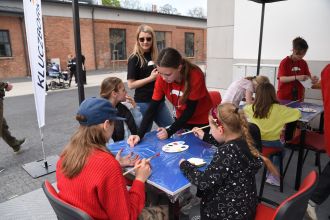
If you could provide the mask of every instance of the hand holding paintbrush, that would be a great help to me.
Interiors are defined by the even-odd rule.
[[[143,163],[143,160],[145,160],[145,163],[149,163],[151,160],[152,159],[160,155],[159,151],[158,153],[157,153],[154,155],[146,159],[144,159],[138,164],[133,168],[132,168],[122,174],[125,176],[127,174],[132,172],[133,171],[134,171],[142,166],[143,165],[142,161]]]
[[[196,127],[194,128],[190,131],[189,131],[179,134],[180,136],[185,135],[191,133],[195,133],[206,128],[210,127],[210,125],[205,125],[207,126],[200,127]]]
[[[196,127],[194,128],[190,131],[185,132],[177,135],[180,136],[188,134],[193,133],[194,133],[195,136],[202,140],[203,140],[204,134],[204,133],[203,129],[206,128],[210,127],[210,125],[207,125],[203,127],[198,128],[200,127]]]

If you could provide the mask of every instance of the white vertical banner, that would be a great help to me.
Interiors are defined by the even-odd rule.
[[[31,72],[32,80],[34,91],[34,96],[39,128],[43,127],[45,124],[45,101],[46,71],[46,67],[44,41],[43,23],[42,19],[41,0],[23,0],[24,10],[24,16],[26,31],[27,41],[29,56]]]

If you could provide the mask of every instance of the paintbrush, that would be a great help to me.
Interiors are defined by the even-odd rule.
[[[132,168],[127,171],[123,173],[124,176],[129,173],[130,173],[136,169],[142,166],[141,165],[141,164],[137,165],[136,167]],[[150,162],[151,160],[152,159],[161,155],[160,154],[159,152],[154,155],[150,157],[146,160],[146,162]]]
[[[209,127],[211,125],[208,125],[198,128],[195,130],[188,131],[177,135],[181,136],[184,135],[191,133],[192,133],[197,130],[201,130]]]
[[[284,105],[286,106],[290,105],[294,103],[298,102],[298,100],[294,101],[292,101]]]

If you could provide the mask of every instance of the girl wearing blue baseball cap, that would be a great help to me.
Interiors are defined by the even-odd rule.
[[[80,124],[79,128],[73,135],[63,151],[57,165],[56,175],[60,198],[64,200],[70,204],[83,210],[87,213],[94,219],[137,219],[145,204],[145,191],[144,184],[151,172],[150,164],[145,160],[135,160],[134,164],[129,162],[130,157],[121,157],[119,152],[115,158],[111,153],[107,151],[106,144],[111,137],[114,129],[114,121],[125,119],[117,116],[117,111],[108,100],[101,98],[87,98],[80,106],[77,113],[76,118]],[[133,165],[138,166],[135,171],[135,179],[129,191],[127,190],[125,179],[122,174],[122,166]]]

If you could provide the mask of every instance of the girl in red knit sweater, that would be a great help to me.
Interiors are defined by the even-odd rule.
[[[136,177],[129,191],[126,188],[126,183],[122,173],[122,166],[129,165],[133,165],[129,162],[130,156],[125,157],[121,157],[119,152],[116,158],[106,149],[106,143],[111,138],[114,128],[114,121],[124,119],[117,116],[117,110],[113,108],[108,100],[101,98],[89,98],[80,104],[76,118],[79,122],[80,126],[74,134],[62,153],[57,165],[56,175],[60,198],[74,206],[83,210],[87,213],[94,219],[103,220],[108,219],[133,220],[137,219],[145,204],[145,192],[144,183],[149,176],[151,171],[150,166],[145,159],[135,161],[135,166],[141,165],[136,170]]]

